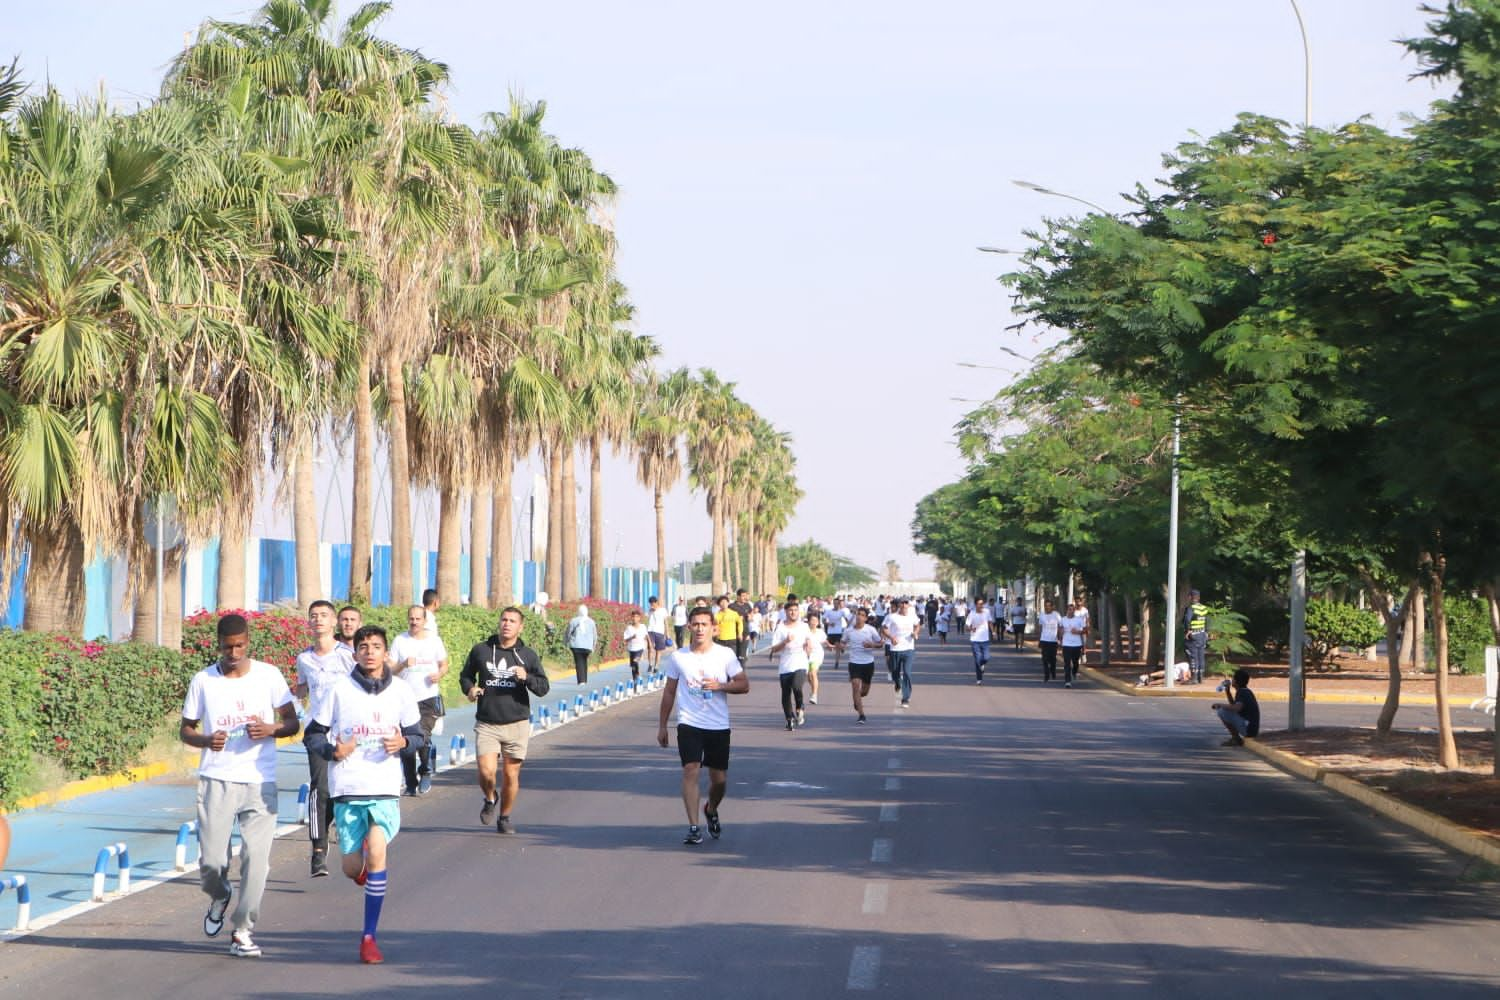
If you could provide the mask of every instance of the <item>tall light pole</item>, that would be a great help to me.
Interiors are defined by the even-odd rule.
[[[1170,475],[1168,585],[1164,635],[1165,642],[1164,685],[1169,689],[1175,687],[1175,660],[1176,650],[1178,553],[1180,494],[1180,397],[1174,403],[1172,450]]]
[[[1288,727],[1291,731],[1305,728],[1305,678],[1303,652],[1305,643],[1306,585],[1306,550],[1299,547],[1294,556],[1291,568],[1290,596]],[[1304,49],[1304,112],[1303,127],[1304,139],[1310,126],[1312,107],[1310,44],[1303,17],[1297,0],[1289,0],[1296,17]]]

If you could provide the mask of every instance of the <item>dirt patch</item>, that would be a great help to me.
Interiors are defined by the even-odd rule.
[[[1481,833],[1500,843],[1500,780],[1493,775],[1493,733],[1461,732],[1454,734],[1461,766],[1448,771],[1438,765],[1438,735],[1433,731],[1396,730],[1384,735],[1367,728],[1320,727],[1296,731],[1263,732],[1260,739],[1263,744],[1302,757],[1326,770],[1341,773],[1399,799]]]

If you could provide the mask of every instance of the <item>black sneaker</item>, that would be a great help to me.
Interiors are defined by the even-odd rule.
[[[857,718],[856,723],[858,725],[866,725],[866,716],[862,713],[860,713]]]
[[[325,877],[329,875],[329,872],[326,860],[326,852],[319,850],[314,850],[311,855],[310,872],[310,877]]]
[[[417,795],[424,796],[431,792],[432,784],[432,780],[430,774],[421,775],[417,788]]]
[[[708,831],[713,839],[719,839],[722,833],[722,829],[717,811],[711,811],[705,808],[705,816],[707,821]]]
[[[700,845],[704,842],[700,827],[696,825],[690,825],[686,834],[683,840],[683,845]]]
[[[509,816],[500,816],[496,824],[497,833],[504,835],[514,834],[515,830],[512,822]]]
[[[498,806],[498,802],[493,800],[485,800],[480,815],[480,821],[482,825],[490,825],[496,821],[496,813]]]
[[[794,722],[792,718],[786,718],[785,729],[788,731],[792,731],[794,728]]]
[[[216,936],[221,932],[228,907],[232,897],[232,891],[222,899],[216,899],[212,900],[205,915],[203,925],[205,935],[212,938]]]

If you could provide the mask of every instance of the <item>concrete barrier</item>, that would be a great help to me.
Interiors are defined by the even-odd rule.
[[[31,903],[29,886],[23,874],[0,880],[0,896],[7,890],[12,890],[16,893],[17,903],[17,916],[13,931],[25,931],[29,929],[30,907]]]
[[[196,821],[189,821],[181,824],[177,833],[174,855],[174,870],[178,872],[187,872],[189,868],[186,857],[189,840],[190,836],[196,841],[197,826]],[[199,844],[198,857],[201,857],[201,846]]]
[[[117,859],[117,895],[124,896],[130,891],[130,862],[127,845],[122,841],[100,849],[94,866],[91,901],[99,902],[105,899],[105,885],[110,859]]]

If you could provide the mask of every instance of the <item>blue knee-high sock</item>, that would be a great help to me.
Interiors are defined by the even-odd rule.
[[[369,936],[375,935],[387,886],[387,871],[368,872],[365,890],[364,925],[363,934]]]

